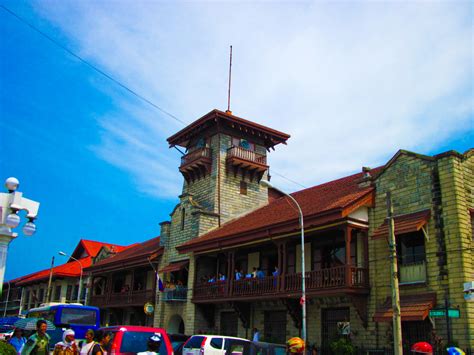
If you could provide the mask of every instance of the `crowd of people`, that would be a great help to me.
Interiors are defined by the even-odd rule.
[[[75,337],[75,332],[71,329],[66,329],[63,333],[61,341],[54,345],[53,355],[107,355],[108,345],[112,338],[112,333],[100,330],[95,332],[91,329],[87,330],[84,341],[77,343]],[[47,322],[43,320],[38,320],[36,324],[36,332],[27,339],[24,337],[22,329],[16,328],[12,337],[9,342],[14,348],[18,355],[49,355],[50,343],[51,339],[47,332]],[[137,355],[158,355],[161,344],[161,338],[155,335],[149,338],[147,345],[147,351],[138,353]]]
[[[234,271],[234,280],[249,279],[262,279],[267,276],[263,270],[259,267],[253,267],[251,272],[246,273],[242,268],[238,269],[237,267]],[[201,283],[213,283],[227,280],[227,275],[220,273],[213,275],[205,275],[200,278]],[[279,267],[275,266],[271,276],[277,278],[280,274]]]

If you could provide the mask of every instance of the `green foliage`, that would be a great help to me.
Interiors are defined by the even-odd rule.
[[[0,341],[0,354],[5,355],[17,355],[17,353],[14,347],[7,343],[2,341]]]
[[[355,354],[355,349],[351,342],[346,338],[340,338],[337,340],[333,341],[330,345],[331,349],[334,353],[336,355],[351,355]]]

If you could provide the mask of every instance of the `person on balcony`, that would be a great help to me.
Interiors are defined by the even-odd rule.
[[[236,267],[235,272],[235,280],[237,280],[237,281],[241,279],[242,278],[242,274]]]
[[[252,341],[257,342],[259,342],[260,338],[260,334],[257,328],[253,328],[253,336]]]
[[[253,278],[257,278],[257,268],[255,267],[253,267],[252,276]]]
[[[259,268],[261,267],[257,268],[257,271],[256,276],[258,279],[262,279],[265,278],[265,273]]]
[[[219,281],[226,281],[226,276],[220,273],[219,274]]]

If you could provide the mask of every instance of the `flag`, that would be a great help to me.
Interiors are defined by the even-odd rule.
[[[163,283],[157,271],[156,274],[156,279],[157,283],[156,281],[157,287],[159,292],[164,292],[164,288]]]

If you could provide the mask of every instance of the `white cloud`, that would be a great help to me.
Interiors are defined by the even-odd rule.
[[[270,157],[272,169],[307,186],[357,170],[363,165],[379,165],[401,148],[424,152],[428,151],[461,131],[473,129],[472,15],[469,2],[355,2],[277,3],[197,2],[175,3],[149,2],[56,2],[38,2],[38,12],[61,28],[72,41],[71,45],[85,57],[132,88],[187,122],[191,122],[214,108],[226,109],[228,45],[234,45],[232,110],[235,114],[292,134],[287,147],[279,147]],[[102,144],[94,150],[105,160],[133,174],[141,191],[160,196],[176,196],[182,185],[177,171],[178,157],[167,150],[165,138],[183,127],[145,104],[116,96],[117,105],[124,110],[101,118]],[[274,175],[276,181],[290,189],[297,188]]]

